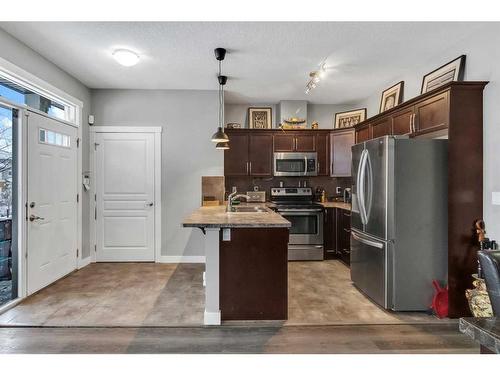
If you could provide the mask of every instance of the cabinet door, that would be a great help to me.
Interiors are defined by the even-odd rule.
[[[357,128],[356,129],[356,143],[360,143],[371,139],[371,129],[370,124],[367,124],[361,127]]]
[[[393,124],[393,129],[392,131],[394,135],[401,135],[408,134],[412,133],[412,116],[414,113],[413,107],[409,107],[404,109],[400,111],[395,112],[392,116]]]
[[[329,133],[323,133],[318,135],[317,133],[315,142],[316,144],[316,148],[318,160],[318,176],[329,176],[330,172],[329,153],[330,153],[329,146]]]
[[[325,259],[329,259],[336,258],[337,254],[337,246],[336,217],[336,208],[326,208],[324,216],[324,241]]]
[[[349,130],[347,131],[331,133],[331,177],[347,177],[351,176],[351,161],[352,153],[351,148],[355,140],[355,135],[353,130]]]
[[[249,136],[246,134],[229,134],[230,142],[230,149],[224,151],[224,174],[227,176],[244,176],[248,175],[249,169],[248,151],[249,145]]]
[[[295,151],[295,136],[291,134],[276,134],[278,135],[274,135],[273,140],[274,145],[273,147],[275,152],[291,152]]]
[[[339,245],[337,247],[339,257],[346,265],[350,265],[350,221],[351,215],[350,211],[342,209],[337,209],[337,227],[338,237],[337,235]]]
[[[252,176],[272,176],[272,158],[273,138],[271,134],[249,134],[249,174]]]
[[[391,135],[392,131],[392,120],[389,116],[377,121],[372,124],[372,138],[376,138],[387,135]]]
[[[425,132],[443,129],[449,126],[448,116],[449,112],[449,100],[448,91],[445,92],[416,104],[415,105],[415,112],[416,116],[414,120],[416,132],[426,131]]]
[[[300,135],[296,135],[295,145],[296,147],[295,148],[297,152],[312,152],[316,151],[315,144],[315,136],[311,134],[310,135],[302,134]]]

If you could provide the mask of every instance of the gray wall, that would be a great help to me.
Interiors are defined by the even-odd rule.
[[[82,162],[84,171],[89,169],[88,149],[89,145],[89,136],[88,125],[86,120],[90,111],[90,90],[80,82],[24,44],[7,33],[0,28],[0,56],[4,59],[10,62],[63,91],[83,102],[82,146],[83,154],[83,158]],[[82,254],[84,258],[90,256],[89,237],[89,195],[85,191],[82,198],[83,216],[83,226],[82,235],[83,239]]]
[[[199,229],[181,228],[182,219],[200,206],[201,194],[201,175],[223,175],[223,151],[216,150],[210,138],[217,128],[218,99],[216,91],[172,90],[92,90],[92,106],[96,121],[94,125],[103,126],[159,126],[163,128],[162,141],[162,255],[182,255],[189,256],[204,255],[203,235]]]
[[[272,127],[275,128],[276,126],[276,104],[263,103],[257,104],[234,104],[226,103],[225,106],[225,116],[224,123],[226,124],[232,122],[241,124],[243,128],[248,128],[248,107],[272,107]]]
[[[368,115],[371,116],[378,113],[381,91],[392,84],[402,80],[405,80],[405,101],[420,94],[423,75],[434,70],[443,64],[457,57],[462,54],[466,54],[465,80],[481,80],[490,81],[484,92],[484,121],[483,130],[484,138],[483,169],[484,173],[483,206],[487,233],[490,238],[500,239],[500,206],[492,204],[492,191],[500,191],[500,175],[497,170],[500,163],[500,154],[497,149],[500,142],[500,92],[500,46],[500,23],[489,23],[484,25],[463,39],[444,46],[442,52],[436,56],[422,56],[420,69],[409,72],[402,76],[396,76],[388,80],[386,85],[380,88],[380,92],[374,93],[362,104],[368,108]]]

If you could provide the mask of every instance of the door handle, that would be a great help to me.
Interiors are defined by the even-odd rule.
[[[381,243],[376,242],[368,239],[363,238],[359,236],[354,232],[351,232],[352,237],[356,240],[364,244],[381,249],[383,249],[384,245]]]
[[[149,202],[148,204],[147,202],[147,206],[151,207],[155,205],[154,204],[153,202]]]
[[[36,220],[45,220],[45,218],[35,215],[31,214],[29,218],[30,221],[32,222]]]
[[[304,176],[308,175],[307,174],[307,170],[308,168],[307,164],[307,160],[308,160],[306,156],[304,156],[305,165],[304,168]]]

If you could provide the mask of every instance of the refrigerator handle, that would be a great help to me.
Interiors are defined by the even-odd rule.
[[[358,202],[360,210],[361,218],[363,224],[367,224],[366,209],[365,201],[366,203],[365,194],[365,182],[366,164],[368,151],[365,149],[362,153],[358,175],[359,175],[358,184],[358,194],[359,200]]]
[[[364,244],[381,249],[383,249],[384,245],[384,244],[374,241],[364,238],[358,235],[353,231],[351,231],[351,234],[354,239]]]
[[[371,160],[369,152],[367,151],[365,166],[367,172],[368,182],[368,191],[367,189],[368,196],[366,200],[365,198],[364,204],[366,224],[368,223],[371,211],[372,206],[373,190],[373,172],[371,164]],[[368,202],[367,204],[365,203]]]

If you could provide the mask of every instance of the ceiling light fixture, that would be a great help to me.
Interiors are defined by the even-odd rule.
[[[305,94],[309,94],[310,93],[312,89],[316,88],[318,83],[325,77],[327,66],[326,68],[326,63],[321,64],[321,65],[319,70],[313,71],[309,73],[309,80],[307,84],[306,85]]]
[[[119,64],[123,66],[130,67],[136,65],[139,61],[140,58],[139,55],[132,51],[125,49],[117,49],[111,54],[114,58]]]
[[[223,48],[217,48],[214,50],[215,56],[219,63],[219,70],[217,79],[219,84],[219,90],[218,94],[219,100],[218,123],[218,128],[216,133],[212,136],[211,141],[217,144],[215,149],[227,149],[230,147],[224,148],[220,147],[219,143],[228,143],[229,139],[227,135],[223,130],[224,118],[224,86],[227,81],[227,76],[221,75],[221,63],[224,59],[227,51]]]
[[[222,143],[217,143],[216,145],[216,149],[221,150],[226,150],[230,149],[229,142],[220,142]]]

